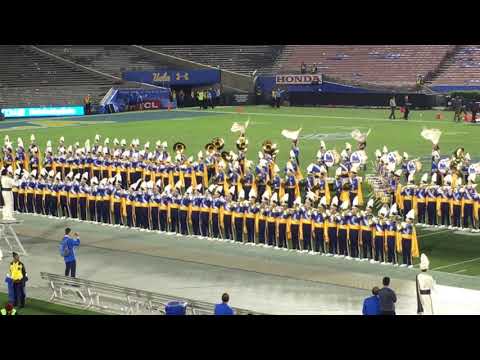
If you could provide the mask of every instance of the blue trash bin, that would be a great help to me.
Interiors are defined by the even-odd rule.
[[[165,307],[165,311],[166,315],[186,315],[186,311],[187,303],[182,301],[170,301]]]
[[[7,284],[8,294],[8,302],[12,304],[14,303],[14,290],[13,281],[8,275],[5,279],[5,283]]]

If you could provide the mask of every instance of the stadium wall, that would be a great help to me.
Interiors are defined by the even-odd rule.
[[[132,81],[156,85],[160,85],[164,87],[177,86],[201,86],[217,84],[221,82],[221,74],[219,70],[208,69],[210,70],[171,70],[133,71],[125,72],[122,74],[122,78],[127,81]]]
[[[440,93],[447,93],[455,91],[479,91],[480,89],[480,84],[479,86],[475,86],[455,85],[435,85],[437,86],[432,86],[429,88],[433,91]]]

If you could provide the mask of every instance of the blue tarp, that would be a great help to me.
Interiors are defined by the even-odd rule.
[[[170,89],[166,88],[158,88],[154,89],[120,89],[106,102],[105,106],[113,104],[116,112],[121,112],[125,111],[129,108],[139,108],[140,104],[150,103],[153,102],[158,103],[159,108],[163,109],[172,108],[176,108],[176,102],[170,102]]]

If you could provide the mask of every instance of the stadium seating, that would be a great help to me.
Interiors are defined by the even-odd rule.
[[[81,104],[83,96],[90,92],[94,101],[105,94],[113,83],[110,79],[85,71],[52,59],[22,46],[9,45],[0,47],[0,107],[15,106],[57,105],[74,103]]]
[[[220,66],[221,69],[227,70],[246,75],[251,75],[253,71],[258,70],[264,72],[269,72],[275,60],[281,53],[284,46],[274,45],[253,46],[241,45],[178,45],[166,46],[168,45],[155,46],[147,45],[146,48],[184,59],[215,67]]]
[[[463,46],[459,46],[455,54],[449,59],[445,63],[441,68],[438,75],[433,79],[432,84],[435,85],[480,85],[480,45],[467,45]]]
[[[136,71],[158,69],[165,68],[164,64],[150,54],[142,54],[134,50],[129,46],[121,46],[99,45],[98,46],[86,45],[73,46],[69,45],[58,45],[56,46],[44,45],[38,47],[44,50],[77,63],[114,76],[121,77],[122,72],[127,71]]]
[[[425,75],[429,72],[434,71],[447,54],[455,47],[451,45],[397,45],[393,46],[387,45],[376,46],[372,45],[351,46],[339,45],[290,45],[285,47],[283,52],[276,62],[273,68],[274,72],[299,72],[301,63],[304,62],[310,65],[316,63],[320,73],[347,80],[355,80],[368,83],[396,85],[415,85],[417,75]]]

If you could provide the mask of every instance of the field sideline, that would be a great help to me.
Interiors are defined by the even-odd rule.
[[[367,173],[371,172],[370,160],[374,159],[374,151],[387,145],[388,149],[408,153],[411,158],[421,158],[424,165],[422,172],[429,170],[429,158],[432,145],[419,136],[423,127],[437,127],[443,132],[440,144],[442,157],[449,156],[459,146],[463,146],[475,162],[480,161],[478,141],[480,137],[480,126],[464,123],[452,123],[453,113],[443,112],[444,120],[436,120],[436,115],[442,111],[412,111],[410,120],[388,120],[389,109],[299,108],[295,107],[275,109],[265,106],[246,106],[241,108],[235,107],[220,107],[214,110],[182,109],[171,111],[136,112],[108,115],[97,115],[81,118],[10,120],[1,123],[0,130],[4,135],[8,134],[16,146],[16,137],[21,136],[27,147],[31,133],[35,134],[42,151],[49,138],[55,147],[60,136],[64,136],[67,145],[79,141],[81,145],[88,137],[92,142],[96,133],[104,138],[125,138],[129,143],[132,138],[139,138],[142,145],[149,140],[152,148],[157,140],[168,141],[170,151],[174,142],[181,141],[187,145],[187,156],[195,156],[211,138],[218,136],[225,138],[225,150],[235,150],[236,135],[230,132],[231,123],[246,121],[250,116],[250,125],[246,133],[250,143],[247,157],[255,161],[262,142],[268,138],[277,143],[280,149],[278,164],[282,170],[290,149],[290,141],[279,135],[282,129],[294,130],[302,127],[300,146],[300,159],[303,170],[313,161],[321,140],[325,141],[328,149],[335,148],[340,152],[348,140],[355,148],[355,142],[350,136],[351,131],[358,128],[363,132],[372,129],[367,144],[369,163]],[[462,275],[480,276],[480,234],[454,232],[450,230],[418,228],[420,248],[430,256],[431,268]]]

